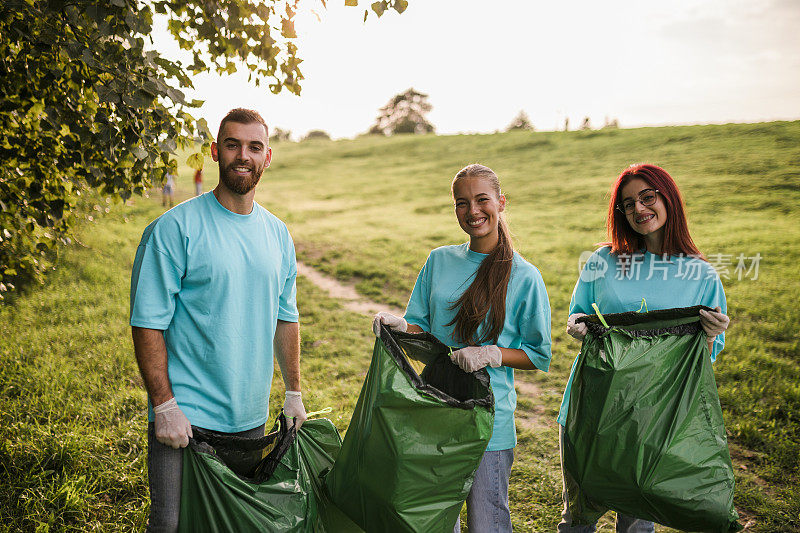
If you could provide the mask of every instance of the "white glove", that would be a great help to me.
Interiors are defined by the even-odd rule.
[[[730,321],[729,317],[721,312],[721,307],[717,306],[714,311],[699,310],[701,325],[710,341],[712,340],[718,335],[726,331]]]
[[[170,446],[175,449],[186,447],[193,436],[191,425],[189,421],[179,407],[174,397],[169,400],[153,408],[155,416],[155,430],[156,438],[160,443]]]
[[[406,332],[408,325],[405,319],[387,312],[380,312],[374,315],[372,327],[374,333],[376,337],[380,337],[380,324],[386,325],[389,329],[404,332]]]
[[[451,360],[466,372],[470,373],[487,366],[498,367],[502,365],[502,354],[498,346],[494,345],[484,345],[482,346],[470,346],[452,352],[451,356]]]
[[[580,317],[588,315],[582,313],[576,313],[569,315],[567,323],[567,333],[578,340],[582,340],[588,332],[588,326],[584,323],[576,323],[576,320]]]
[[[287,418],[287,419],[294,420],[294,425],[298,431],[307,418],[306,411],[303,404],[301,392],[297,391],[286,391],[285,396],[285,400],[283,408],[284,414]]]

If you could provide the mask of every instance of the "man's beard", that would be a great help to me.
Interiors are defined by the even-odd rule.
[[[259,183],[264,167],[258,169],[249,164],[252,171],[249,177],[239,177],[232,169],[238,166],[243,166],[240,164],[234,163],[228,166],[228,169],[224,169],[220,161],[219,168],[220,178],[225,187],[237,194],[244,195],[250,192]]]

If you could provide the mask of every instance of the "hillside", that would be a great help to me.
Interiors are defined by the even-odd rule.
[[[667,168],[682,189],[695,243],[721,270],[731,318],[728,342],[714,366],[737,476],[736,505],[753,532],[800,531],[800,355],[795,301],[800,293],[800,232],[796,219],[800,204],[800,121],[746,125],[694,126],[577,132],[516,132],[490,135],[366,137],[355,140],[273,144],[273,163],[258,188],[257,200],[289,224],[300,260],[355,287],[373,301],[404,307],[418,271],[431,248],[465,241],[453,214],[449,188],[452,177],[465,163],[482,162],[497,171],[510,204],[507,211],[518,251],[542,271],[553,311],[553,361],[550,373],[517,372],[519,445],[511,483],[512,516],[517,531],[553,531],[561,511],[561,488],[555,415],[578,344],[564,333],[569,298],[578,274],[578,256],[603,239],[608,188],[616,175],[629,163],[647,161]],[[142,529],[146,515],[145,440],[146,400],[136,368],[127,325],[128,285],[133,255],[143,228],[162,211],[156,192],[83,227],[43,287],[32,287],[0,311],[0,531]],[[349,312],[302,277],[298,282],[303,348],[304,399],[310,411],[331,405],[336,426],[345,431],[369,361],[373,339],[369,317]],[[190,169],[182,168],[178,196],[190,192]],[[758,256],[758,273],[735,271],[740,253],[750,268]],[[205,190],[216,184],[216,165],[208,161]],[[283,383],[275,376],[271,406],[279,405]]]

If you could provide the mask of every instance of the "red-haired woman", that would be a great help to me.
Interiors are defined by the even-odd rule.
[[[577,317],[594,313],[591,304],[596,302],[602,313],[617,313],[639,310],[644,297],[648,310],[704,305],[713,308],[714,312],[701,311],[701,325],[706,333],[712,362],[723,348],[728,323],[726,299],[718,274],[696,247],[690,236],[682,198],[673,178],[662,168],[647,164],[632,165],[622,172],[612,187],[607,220],[607,231],[611,241],[594,252],[585,265],[575,286],[570,305],[566,332],[581,341],[588,331],[585,324],[576,322]],[[617,514],[617,532],[641,533],[654,531],[654,523],[621,514]],[[565,489],[562,521],[558,527],[558,532],[594,532],[594,526],[573,526]],[[566,424],[572,378],[571,373],[564,395],[558,419],[562,427]]]
[[[416,281],[404,317],[381,313],[375,316],[373,328],[378,336],[380,323],[397,330],[413,332],[429,332],[447,345],[463,347],[453,353],[453,361],[468,373],[487,367],[495,400],[495,414],[493,434],[475,476],[467,502],[467,523],[470,531],[512,531],[508,500],[508,485],[516,438],[514,420],[516,397],[514,386],[514,369],[548,371],[551,356],[550,307],[544,283],[539,270],[514,251],[508,228],[503,217],[506,201],[495,173],[487,167],[473,163],[459,171],[451,183],[457,221],[469,238],[468,243],[437,248],[431,252]],[[454,531],[461,531],[457,521]]]

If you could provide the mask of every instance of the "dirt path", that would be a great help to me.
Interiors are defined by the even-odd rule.
[[[516,421],[521,425],[530,429],[541,429],[553,424],[554,421],[549,421],[544,418],[545,410],[544,405],[540,403],[541,388],[536,384],[528,381],[524,378],[524,373],[520,372],[515,375],[515,387],[518,393],[518,397],[523,397],[536,403],[532,409],[526,409],[518,406],[515,415]]]
[[[339,281],[334,278],[322,273],[307,265],[298,261],[297,264],[298,273],[326,292],[331,297],[342,301],[344,307],[349,310],[366,315],[370,316],[382,311],[386,311],[396,315],[402,316],[404,312],[403,309],[374,302],[364,297],[357,292],[355,288],[355,284],[346,284]]]

